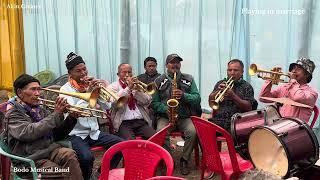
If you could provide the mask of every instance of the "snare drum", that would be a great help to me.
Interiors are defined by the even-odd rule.
[[[250,133],[254,127],[259,126],[268,125],[266,124],[271,124],[275,121],[281,118],[281,117],[277,110],[275,106],[269,105],[271,106],[267,106],[263,109],[262,109],[251,111],[244,113],[237,113],[232,116],[231,121],[231,134],[233,138],[237,152],[245,159],[249,159],[249,155],[247,146],[248,140]]]
[[[319,158],[319,146],[315,135],[311,128],[303,121],[293,118],[283,118],[270,125],[256,127],[249,136],[248,148],[251,159],[256,168],[261,169],[279,176],[286,177],[291,174],[309,167],[313,166]]]

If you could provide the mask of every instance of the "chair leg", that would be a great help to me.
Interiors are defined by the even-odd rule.
[[[1,159],[2,172],[2,176],[3,180],[9,180],[10,178],[10,167],[11,169],[10,165],[11,167],[10,159],[6,157],[1,155],[0,157]]]
[[[198,169],[199,167],[199,147],[198,143],[197,143],[194,148],[195,158],[195,164]]]

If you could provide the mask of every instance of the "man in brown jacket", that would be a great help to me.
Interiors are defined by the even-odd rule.
[[[17,96],[16,100],[12,102],[12,108],[7,112],[6,117],[7,129],[4,134],[7,143],[9,148],[13,154],[31,159],[35,161],[36,167],[38,172],[42,172],[41,175],[42,178],[51,177],[62,179],[82,179],[81,170],[75,152],[71,149],[65,147],[67,143],[62,143],[62,141],[73,128],[76,123],[77,114],[70,114],[64,121],[64,117],[63,113],[69,105],[66,102],[65,98],[57,98],[53,113],[51,113],[40,105],[38,100],[40,93],[40,84],[38,80],[31,76],[26,74],[23,74],[16,79],[14,83],[14,90]],[[26,168],[22,166],[16,163],[19,168]],[[20,174],[23,176],[27,176],[31,174]]]

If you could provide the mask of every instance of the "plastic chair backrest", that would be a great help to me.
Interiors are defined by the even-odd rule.
[[[168,134],[168,129],[172,127],[172,124],[170,123],[158,132],[149,138],[148,140],[157,144],[161,146],[163,146],[165,139],[165,138]]]
[[[146,180],[187,180],[185,178],[172,176],[157,176],[155,177],[149,178]]]
[[[232,166],[234,172],[240,172],[233,141],[231,135],[225,130],[217,125],[206,120],[195,116],[192,116],[191,118],[197,132],[197,133],[200,143],[202,147],[203,161],[209,169],[215,172],[222,173],[224,173],[223,167],[218,148],[217,141],[217,132],[221,133],[223,138],[224,137],[227,143],[228,150]]]
[[[172,176],[173,172],[174,164],[173,160],[170,154],[165,149],[158,145],[150,141],[144,140],[130,140],[122,142],[118,143],[109,148],[105,153],[102,160],[101,173],[100,179],[108,179],[110,167],[110,162],[113,156],[117,153],[122,152],[124,164],[125,172],[124,179],[134,179],[136,180],[141,179],[146,179],[155,176],[156,170],[161,159],[165,162],[167,169],[166,176]]]
[[[312,129],[317,120],[319,115],[319,110],[317,106],[315,105],[313,109],[314,114],[313,119],[310,126]]]

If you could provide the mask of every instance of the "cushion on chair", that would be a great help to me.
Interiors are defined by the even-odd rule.
[[[43,70],[45,71],[42,71],[34,75],[34,77],[40,81],[40,85],[42,86],[46,86],[47,85],[51,82],[52,82],[54,78],[54,74],[53,72],[48,70]]]

